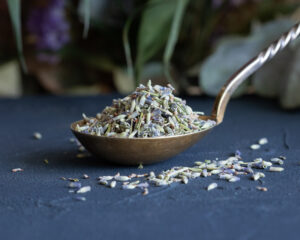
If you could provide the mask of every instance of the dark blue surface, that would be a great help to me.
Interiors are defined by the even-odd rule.
[[[140,170],[135,167],[123,167],[102,163],[93,157],[82,159],[76,158],[77,147],[68,141],[72,135],[69,129],[70,123],[81,118],[81,114],[94,115],[111,102],[111,96],[80,98],[48,97],[30,97],[19,100],[0,100],[0,219],[0,239],[298,239],[300,232],[300,126],[300,111],[286,112],[280,109],[275,102],[247,97],[229,102],[224,122],[197,144],[187,151],[163,163],[147,166]],[[257,183],[244,176],[240,182],[230,183],[212,177],[192,180],[187,185],[175,184],[169,187],[151,187],[149,195],[143,197],[139,190],[108,189],[97,184],[96,178],[101,175],[111,175],[117,172],[124,174],[153,171],[157,172],[178,165],[192,165],[195,160],[226,158],[238,149],[241,151],[245,161],[249,161],[256,157],[263,157],[268,160],[272,156],[287,155],[284,173],[267,173],[262,185],[268,187],[268,192],[261,192],[256,190]],[[85,194],[87,201],[83,202],[74,200],[74,194],[68,193],[67,182],[60,179],[61,176],[79,178],[85,173],[92,178],[80,182],[84,185],[91,185],[92,191]],[[187,102],[195,109],[210,112],[214,100],[205,98],[188,98]],[[267,137],[270,143],[255,152],[248,147],[262,137]],[[207,192],[204,188],[214,180],[223,188]],[[42,132],[43,139],[39,141],[31,138],[34,131]],[[23,168],[24,172],[12,173],[11,168]],[[47,166],[43,161],[46,157],[50,161]]]

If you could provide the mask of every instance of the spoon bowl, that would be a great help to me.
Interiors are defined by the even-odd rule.
[[[77,138],[86,149],[95,156],[100,159],[104,159],[116,163],[126,165],[149,164],[162,161],[178,154],[193,145],[207,134],[213,127],[193,133],[181,135],[161,137],[143,138],[126,138],[114,137],[96,136],[89,134],[79,132],[75,130],[77,124],[80,126],[84,124],[83,120],[72,123],[71,128],[72,131]]]
[[[217,123],[212,127],[202,131],[182,135],[158,137],[146,138],[125,138],[98,136],[82,133],[76,130],[76,124],[83,125],[83,120],[75,122],[71,125],[71,129],[74,134],[86,149],[100,159],[105,159],[115,163],[131,165],[140,163],[147,164],[158,162],[173,156],[185,150],[203,137],[215,126],[222,123],[226,108],[231,96],[238,86],[268,61],[274,57],[279,51],[283,49],[291,42],[298,38],[300,34],[300,24],[298,23],[290,29],[290,31],[284,34],[276,41],[245,64],[234,74],[233,74],[222,88],[216,98],[211,116],[201,116],[202,119],[208,119],[213,120]]]

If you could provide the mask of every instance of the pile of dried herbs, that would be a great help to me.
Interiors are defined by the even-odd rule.
[[[105,108],[101,113],[97,114],[97,119],[87,118],[84,114],[85,125],[81,126],[77,125],[77,131],[99,136],[138,138],[180,135],[204,130],[213,126],[215,122],[211,120],[202,120],[199,116],[204,114],[201,112],[195,112],[187,105],[185,101],[180,98],[173,95],[174,88],[170,85],[163,87],[159,85],[152,86],[150,79],[145,87],[142,83],[132,94],[122,99],[113,100],[113,105]]]

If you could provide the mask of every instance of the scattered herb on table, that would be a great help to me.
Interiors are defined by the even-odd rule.
[[[257,190],[265,192],[269,190],[265,187],[257,186],[257,188],[256,186]]]
[[[81,193],[79,194],[85,193],[91,191],[91,187],[89,186],[85,186],[80,188],[75,192],[77,193]]]
[[[266,138],[261,138],[258,142],[260,145],[264,145],[268,143],[268,139]]]
[[[19,168],[15,168],[10,171],[14,172],[18,172],[25,171],[23,169]]]
[[[68,178],[69,181],[75,182],[79,182],[79,179],[77,178]]]
[[[249,147],[253,150],[261,149],[259,148],[262,147],[258,144],[253,144]]]
[[[111,188],[115,188],[116,186],[116,181],[112,181],[110,184],[110,186]]]
[[[70,182],[68,186],[70,188],[79,188],[77,189],[81,188],[81,183],[79,182]]]
[[[143,164],[141,162],[138,167],[138,169],[143,169]]]
[[[218,184],[216,183],[212,183],[207,187],[207,191],[210,191],[218,187]]]
[[[78,147],[78,151],[81,152],[85,152],[85,147],[81,145],[81,146]]]
[[[42,139],[42,134],[38,132],[34,132],[33,135],[34,138],[38,140]]]
[[[82,178],[85,179],[89,179],[89,176],[87,174],[83,174]]]
[[[142,194],[144,195],[148,195],[149,193],[149,192],[148,188],[145,188]]]
[[[270,166],[269,171],[274,172],[279,172],[284,171],[284,168],[280,167],[271,167]]]
[[[264,137],[265,138],[262,138],[258,140],[258,144],[253,144],[249,147],[253,150],[257,150],[260,149],[262,145],[264,145],[268,143],[268,139]]]
[[[85,197],[77,196],[73,199],[80,201],[86,201],[86,198]]]

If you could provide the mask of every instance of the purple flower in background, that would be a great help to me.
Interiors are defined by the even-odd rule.
[[[228,2],[230,6],[237,7],[238,7],[243,4],[247,2],[253,1],[251,0],[229,0]],[[214,8],[218,8],[222,5],[225,0],[212,0],[212,4]]]
[[[66,19],[64,8],[65,0],[49,0],[48,6],[44,7],[38,7],[34,9],[30,12],[27,24],[28,31],[36,37],[36,49],[41,50],[56,51],[62,48],[65,44],[69,42],[70,38],[69,33],[69,24]]]

